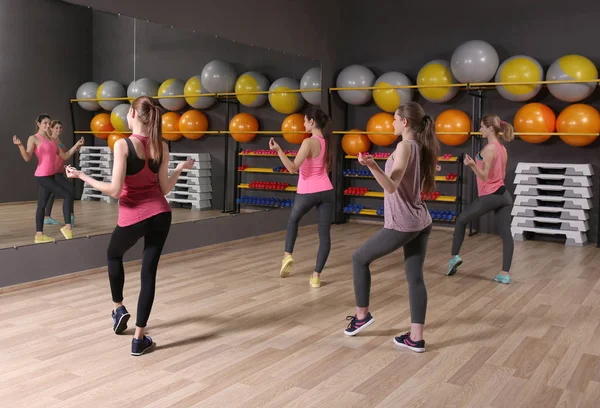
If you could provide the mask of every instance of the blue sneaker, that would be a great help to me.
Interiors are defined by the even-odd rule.
[[[510,284],[510,275],[503,276],[503,275],[499,273],[494,277],[494,281],[504,284]]]
[[[447,276],[451,276],[455,274],[457,272],[458,266],[460,266],[463,262],[459,255],[456,255],[455,257],[450,260],[447,272]]]
[[[124,306],[119,306],[116,311],[112,311],[111,315],[112,315],[114,326],[113,324],[113,329],[116,334],[120,334],[127,329],[127,323],[130,317],[130,315]]]
[[[354,316],[348,316],[346,319],[350,321],[347,328],[345,329],[344,333],[349,336],[353,336],[359,333],[366,328],[371,325],[374,321],[374,319],[370,312],[369,312],[364,320],[359,320],[356,315]]]
[[[145,353],[153,348],[155,344],[149,336],[144,336],[143,339],[132,339],[132,347],[131,356],[139,356]]]
[[[420,353],[425,352],[425,340],[415,341],[410,338],[411,333],[409,332],[400,336],[394,337],[394,342],[397,346],[409,349],[415,352]]]
[[[51,217],[48,217],[44,219],[44,224],[47,225],[59,225],[60,223],[56,220]]]
[[[71,223],[72,227],[75,227],[75,218],[73,213],[71,216]]]

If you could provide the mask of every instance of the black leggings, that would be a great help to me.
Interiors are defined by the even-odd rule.
[[[157,269],[161,254],[171,226],[171,212],[164,212],[130,226],[124,227],[117,226],[113,233],[107,250],[108,266],[108,271],[113,302],[118,303],[123,302],[123,292],[125,277],[123,265],[123,257],[126,251],[135,245],[140,238],[144,237],[145,241],[141,269],[141,289],[138,301],[136,327],[146,327],[154,300]]]
[[[73,186],[68,180],[63,173],[57,173],[54,177],[57,182],[70,192],[74,197],[73,190]],[[55,193],[51,193],[45,208],[45,216],[50,217],[51,215],[55,197]],[[74,209],[72,209],[72,214],[74,214]]]
[[[428,240],[432,229],[431,224],[421,231],[411,232],[404,232],[383,228],[355,251],[352,257],[355,298],[357,307],[368,307],[370,298],[371,276],[369,267],[372,262],[389,254],[402,247],[404,248],[405,272],[408,283],[411,318],[411,324],[424,324],[426,315],[427,301],[427,293],[423,275],[423,269]]]
[[[495,218],[498,233],[503,241],[503,263],[502,270],[506,272],[510,271],[514,249],[514,243],[511,231],[511,210],[513,202],[510,193],[506,190],[501,194],[493,194],[481,196],[477,199],[464,211],[457,217],[454,232],[452,248],[452,255],[454,256],[459,254],[465,235],[465,229],[467,224],[471,221],[493,210]]]
[[[65,224],[71,224],[71,216],[73,209],[73,195],[70,189],[66,188],[57,181],[55,179],[54,175],[50,176],[36,177],[36,179],[40,185],[37,208],[36,211],[36,232],[43,232],[44,219],[45,209],[51,194],[63,199],[63,213]]]
[[[289,218],[286,236],[285,252],[292,254],[298,233],[298,225],[303,216],[311,209],[316,206],[319,238],[319,244],[315,272],[320,273],[324,267],[330,252],[331,242],[330,236],[331,218],[331,214],[333,206],[333,190],[322,191],[322,192],[306,194],[296,194],[294,200],[292,211]]]

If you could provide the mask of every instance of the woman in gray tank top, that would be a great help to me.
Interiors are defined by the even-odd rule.
[[[409,332],[393,339],[396,345],[418,352],[425,352],[423,333],[427,303],[427,293],[423,277],[423,266],[428,240],[432,227],[432,220],[425,203],[421,198],[421,191],[429,192],[435,189],[435,175],[440,148],[435,135],[433,121],[418,103],[409,102],[400,106],[394,116],[394,133],[403,138],[385,164],[385,172],[380,168],[371,155],[359,155],[358,161],[369,168],[377,181],[384,190],[384,228],[373,236],[354,253],[352,259],[356,306],[356,315],[348,316],[349,324],[345,331],[345,335],[354,336],[375,321],[369,310],[369,302],[371,279],[369,267],[372,262],[404,247],[405,273],[408,281],[411,316],[411,328]]]

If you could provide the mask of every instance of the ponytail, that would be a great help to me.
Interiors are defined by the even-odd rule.
[[[504,121],[501,121],[502,133],[498,135],[504,142],[509,142],[513,140],[514,138],[514,130],[513,126],[509,123]]]
[[[514,138],[514,130],[513,126],[509,123],[502,120],[496,115],[487,115],[482,118],[483,124],[487,127],[492,127],[496,133],[497,138],[505,142],[511,142]]]
[[[140,121],[144,127],[146,132],[149,137],[149,141],[148,158],[155,164],[160,164],[163,156],[162,131],[162,119],[160,107],[157,104],[154,99],[146,96],[142,96],[135,99],[132,104],[132,108],[136,111]]]
[[[324,139],[326,143],[326,147],[325,164],[327,172],[331,171],[333,159],[333,150],[332,145],[333,137],[331,129],[331,120],[329,116],[322,110],[318,108],[312,108],[306,113],[306,117],[310,120],[313,119],[318,129],[320,129],[323,135]]]

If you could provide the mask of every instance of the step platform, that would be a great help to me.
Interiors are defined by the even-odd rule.
[[[553,218],[563,220],[572,220],[587,221],[589,218],[589,214],[584,210],[568,209],[553,207],[535,207],[513,206],[511,214],[514,217],[538,217]]]
[[[81,170],[81,171],[88,175],[93,176],[111,176],[112,174],[112,168],[89,167],[83,166],[82,165]]]
[[[585,232],[589,230],[589,226],[587,221],[569,220],[562,220],[554,218],[538,217],[513,217],[511,225],[517,227],[522,227],[531,228],[529,227],[552,229],[568,231],[574,231]]]
[[[591,187],[592,183],[590,177],[580,176],[569,176],[549,174],[537,175],[515,174],[514,185],[552,185],[566,187]]]
[[[112,154],[102,153],[87,153],[83,154],[80,154],[79,158],[80,164],[81,162],[92,161],[106,161],[111,163],[115,160],[114,159]]]
[[[549,185],[538,185],[534,186],[520,185],[516,185],[514,195],[537,196],[551,196],[571,198],[584,198],[588,199],[594,197],[591,188],[585,187],[568,187]]]
[[[212,193],[194,193],[178,191],[170,191],[166,196],[167,199],[178,199],[189,200],[204,201],[212,199]]]
[[[171,191],[173,192],[182,193],[186,192],[193,193],[210,193],[213,191],[211,184],[196,185],[192,185],[180,183],[177,183]]]
[[[82,146],[79,150],[80,155],[81,154],[96,154],[101,153],[108,154],[112,154],[112,150],[107,146]]]
[[[197,162],[210,162],[211,160],[210,154],[206,153],[189,153],[173,152],[169,152],[169,161],[185,161],[189,159],[192,159]]]
[[[205,162],[195,161],[193,165],[192,169],[199,170],[208,170],[212,169],[211,162]],[[183,163],[188,159],[183,159],[185,160],[170,160],[169,163],[168,168],[171,169],[175,169],[179,163]]]
[[[533,175],[550,174],[570,176],[592,176],[594,172],[591,164],[578,164],[556,163],[518,163],[515,173],[518,174],[529,174]]]
[[[547,196],[516,196],[514,200],[514,206],[539,207],[551,207],[569,209],[574,209],[589,210],[593,207],[590,199],[578,198],[571,198]]]
[[[519,241],[524,241],[532,234],[558,235],[566,237],[565,246],[572,246],[581,247],[587,244],[587,234],[582,232],[540,228],[511,226],[512,235],[514,240]]]

